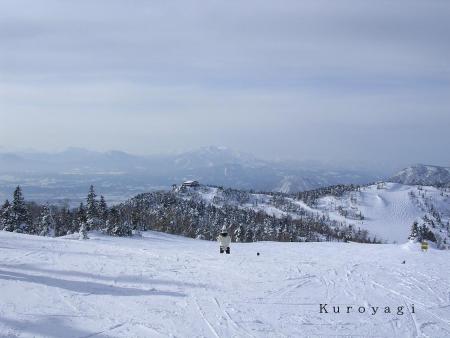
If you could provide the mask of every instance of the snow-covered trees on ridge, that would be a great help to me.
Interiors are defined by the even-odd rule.
[[[78,208],[58,207],[25,202],[20,186],[15,191],[13,203],[6,201],[0,211],[0,229],[45,236],[60,236],[77,233],[83,238],[87,238],[87,231],[101,231],[113,236],[130,236],[132,231],[155,230],[213,241],[224,224],[229,228],[235,241],[248,242],[263,240],[288,241],[318,241],[329,240],[370,242],[366,233],[359,232],[347,227],[338,227],[316,215],[305,215],[295,220],[288,216],[279,218],[265,212],[239,208],[240,204],[250,202],[249,193],[230,189],[223,189],[222,199],[235,201],[236,205],[225,205],[221,207],[206,203],[193,195],[186,195],[175,192],[165,192],[161,191],[138,195],[128,201],[109,208],[103,196],[98,200],[94,187],[90,186],[85,203],[80,203]],[[292,210],[295,206],[279,198],[277,204],[281,209]]]
[[[118,236],[126,236],[131,235],[131,228],[127,225],[116,223],[120,221],[115,212],[111,213],[103,196],[98,200],[93,186],[91,186],[86,199],[86,204],[80,203],[79,207],[71,209],[66,206],[60,207],[45,205],[39,205],[33,202],[27,203],[24,198],[20,187],[17,187],[14,193],[13,202],[5,201],[0,210],[0,230],[12,232],[19,232],[36,235],[45,236],[63,236],[69,234],[79,233],[81,238],[87,238],[87,231],[92,230],[103,231],[111,235]]]
[[[25,202],[21,188],[17,186],[12,202],[5,201],[0,210],[0,230],[20,232],[44,236],[62,236],[70,234],[79,234],[81,238],[87,238],[87,231],[99,231],[112,236],[127,236],[147,230],[153,230],[195,238],[209,240],[214,240],[222,227],[227,226],[234,242],[269,241],[334,241],[377,242],[382,238],[369,237],[368,231],[353,225],[330,218],[326,213],[318,213],[305,208],[303,202],[313,207],[321,197],[332,195],[337,197],[358,192],[361,187],[352,185],[339,185],[291,195],[276,193],[263,193],[257,194],[245,191],[204,186],[196,189],[161,191],[142,194],[109,208],[103,196],[98,197],[93,186],[90,187],[85,201],[75,208],[40,205],[33,202]],[[410,238],[417,240],[429,240],[446,245],[446,235],[438,235],[445,225],[438,210],[434,208],[432,203],[420,196],[421,208],[427,213],[420,222],[413,227]],[[353,216],[345,215],[352,219],[364,220],[364,217],[360,211]],[[409,195],[411,199],[417,199],[422,192]]]
[[[276,217],[266,212],[241,207],[241,201],[250,202],[250,197],[239,191],[235,197],[230,188],[226,193],[213,198],[214,203],[207,203],[194,193],[173,191],[169,192],[158,191],[139,195],[117,206],[121,224],[131,224],[133,229],[146,230],[153,230],[214,241],[221,228],[225,225],[229,229],[234,241],[249,242],[265,240],[274,241],[327,241],[335,240],[344,241],[373,242],[368,237],[366,232],[355,230],[350,227],[338,225],[317,215],[306,214],[300,219],[293,219],[289,216],[283,217]],[[220,205],[216,205],[225,197],[231,203]]]

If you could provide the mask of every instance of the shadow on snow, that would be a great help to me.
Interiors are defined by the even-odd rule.
[[[4,265],[0,264],[0,268],[5,269],[9,269],[29,271],[35,271],[41,273],[47,273],[55,275],[64,276],[83,278],[87,278],[97,280],[115,282],[124,282],[140,284],[149,284],[172,285],[193,288],[205,288],[207,284],[198,284],[186,282],[181,282],[169,280],[159,279],[154,279],[146,277],[141,275],[137,276],[127,275],[112,276],[98,275],[91,273],[69,270],[54,270],[37,267],[31,264],[8,265]]]
[[[148,289],[148,290],[129,287],[110,285],[89,281],[76,281],[56,278],[45,276],[33,275],[17,272],[4,270],[0,270],[0,279],[7,280],[20,281],[54,287],[74,292],[85,294],[103,295],[124,296],[139,296],[152,295],[161,296],[184,297],[187,295],[183,293],[170,291],[159,291],[155,289]]]
[[[18,332],[20,335],[26,332],[45,337],[53,337],[57,338],[62,337],[87,337],[91,336],[91,332],[69,326],[65,318],[49,316],[34,322],[27,320],[16,320],[4,318],[0,318],[0,322],[6,326],[12,328],[13,332],[7,337],[16,337],[14,332]]]

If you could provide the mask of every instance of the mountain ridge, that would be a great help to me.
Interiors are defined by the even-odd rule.
[[[50,200],[66,198],[73,200],[81,198],[89,185],[93,184],[102,188],[111,199],[123,200],[137,193],[161,188],[168,189],[174,184],[190,179],[194,179],[206,184],[220,185],[245,190],[291,192],[302,191],[335,184],[346,183],[364,184],[386,176],[386,172],[358,167],[336,165],[332,163],[323,164],[316,161],[271,161],[258,158],[250,154],[223,147],[210,146],[184,152],[143,156],[130,154],[122,151],[99,152],[78,148],[69,148],[61,152],[55,153],[32,152],[0,153],[0,198],[9,195],[16,185],[23,185],[32,200]]]
[[[441,186],[450,186],[450,168],[441,166],[425,164],[416,164],[409,167],[403,169],[397,173],[388,180],[391,182],[404,184],[411,185],[418,185]]]

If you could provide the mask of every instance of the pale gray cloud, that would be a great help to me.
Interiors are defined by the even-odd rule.
[[[450,19],[450,3],[444,0],[426,1],[409,0],[387,1],[255,1],[144,1],[88,0],[68,1],[9,0],[0,2],[0,146],[34,147],[42,149],[59,149],[73,145],[96,149],[120,149],[138,153],[149,153],[212,144],[221,144],[269,157],[372,159],[399,163],[422,162],[450,165],[446,153],[450,140]]]

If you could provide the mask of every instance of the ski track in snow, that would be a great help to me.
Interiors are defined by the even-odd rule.
[[[263,242],[247,244],[232,244],[232,255],[219,255],[216,243],[151,232],[144,233],[142,238],[115,238],[90,233],[91,240],[79,241],[68,237],[53,239],[0,232],[0,337],[224,337],[450,337],[450,252],[431,249],[423,254],[416,245],[378,245],[334,243],[283,243]],[[369,306],[391,306],[394,313],[397,306],[405,306],[403,315],[378,313],[372,316]],[[332,305],[339,306],[344,313],[346,306],[366,306],[366,313],[333,314]],[[319,314],[320,303],[328,304],[328,314]],[[410,305],[415,305],[415,313],[411,313]]]

